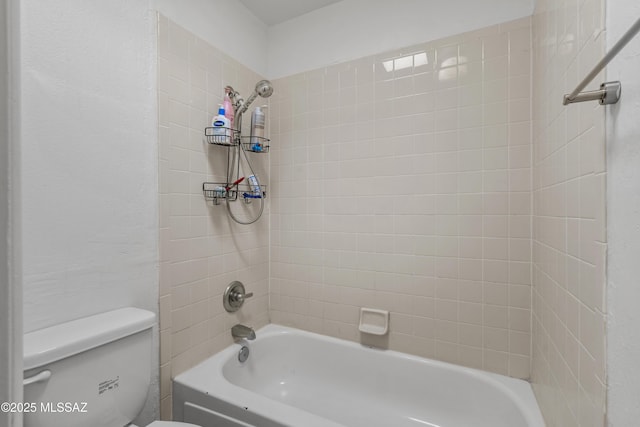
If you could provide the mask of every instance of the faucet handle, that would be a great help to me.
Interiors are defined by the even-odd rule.
[[[243,284],[239,281],[235,281],[230,283],[228,287],[227,287],[223,296],[223,304],[226,311],[230,312],[234,312],[238,310],[244,303],[245,299],[249,298],[253,296],[253,292],[245,293],[245,289]]]
[[[253,293],[246,293],[246,294],[239,291],[235,291],[231,293],[229,297],[232,301],[236,302],[241,305],[244,303],[244,300],[253,296]]]
[[[238,299],[243,301],[247,299],[248,298],[253,297],[253,292],[249,292],[251,293],[241,294],[240,293],[237,297]]]

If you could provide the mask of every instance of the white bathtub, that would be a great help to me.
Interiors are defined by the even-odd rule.
[[[246,363],[240,363],[237,358],[241,345],[235,344],[174,379],[173,396],[174,419],[211,427],[277,427],[281,426],[312,427],[545,427],[529,383],[524,381],[386,350],[373,349],[350,342],[271,324],[257,331],[257,340],[249,342],[250,355]]]

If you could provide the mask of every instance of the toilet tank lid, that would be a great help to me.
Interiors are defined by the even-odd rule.
[[[127,307],[78,319],[24,334],[24,370],[36,368],[125,337],[150,328],[155,324],[155,313],[137,308]]]

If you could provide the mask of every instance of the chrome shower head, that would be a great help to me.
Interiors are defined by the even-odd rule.
[[[256,85],[253,93],[249,97],[245,102],[240,97],[239,107],[236,112],[238,114],[243,114],[248,108],[253,101],[259,96],[266,98],[272,95],[273,91],[273,87],[270,81],[266,80],[260,80]]]
[[[255,91],[257,94],[264,98],[270,97],[272,95],[273,91],[273,87],[270,81],[266,80],[261,80],[256,84]]]

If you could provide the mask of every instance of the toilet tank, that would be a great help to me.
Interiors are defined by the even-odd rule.
[[[76,320],[25,334],[24,339],[24,427],[123,427],[136,417],[145,403],[150,381],[152,357],[152,329],[155,322],[155,313],[136,308],[124,308]]]

